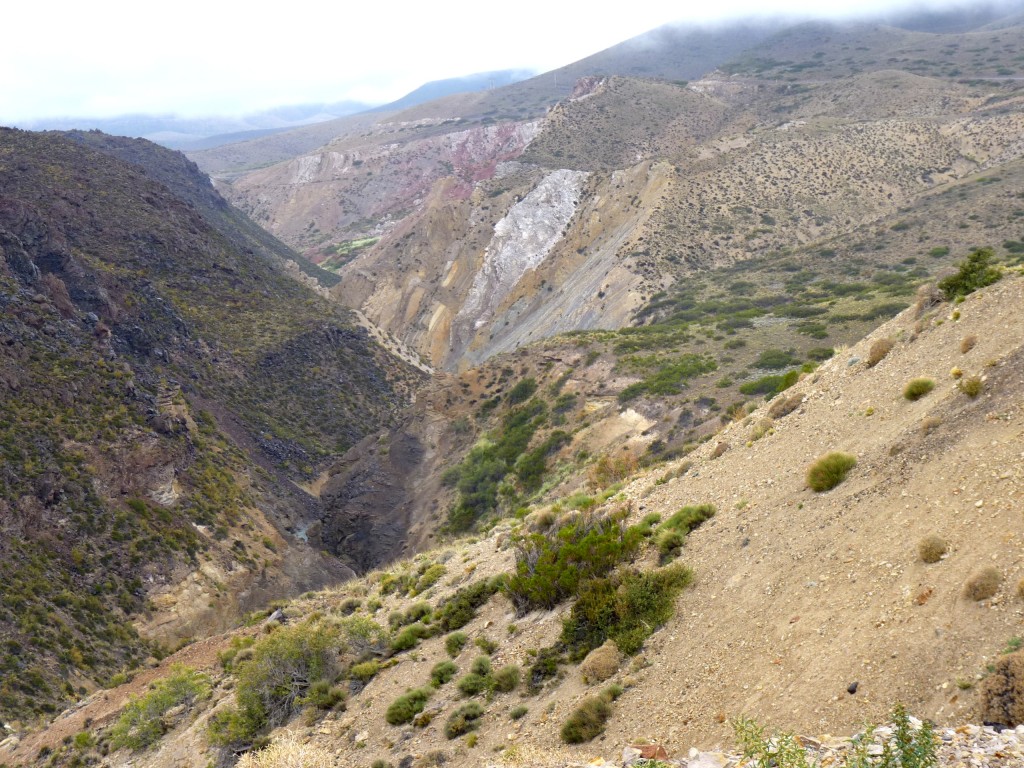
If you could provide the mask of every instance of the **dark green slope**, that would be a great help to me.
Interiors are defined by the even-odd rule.
[[[216,552],[222,565],[265,574],[276,553],[253,510],[282,527],[311,513],[284,479],[308,476],[321,462],[391,421],[419,378],[348,322],[348,316],[281,272],[274,249],[247,235],[248,223],[224,204],[190,164],[174,169],[179,156],[149,144],[135,160],[161,161],[163,172],[130,164],[64,136],[1,129],[0,134],[0,628],[0,720],[16,720],[57,709],[89,687],[143,661],[154,649],[137,637],[131,620],[150,613],[150,588],[175,583]],[[326,565],[322,572],[342,575],[343,567]]]

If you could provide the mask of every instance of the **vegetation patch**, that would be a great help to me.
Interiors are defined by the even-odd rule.
[[[168,677],[154,682],[147,693],[130,701],[125,707],[110,733],[111,747],[116,750],[125,747],[135,750],[145,749],[159,740],[171,725],[165,719],[165,715],[174,708],[181,708],[184,715],[194,704],[210,695],[211,685],[209,677],[185,666],[175,666]]]
[[[967,295],[979,289],[990,285],[998,281],[1002,275],[1001,271],[994,265],[995,256],[991,248],[980,248],[973,251],[959,266],[958,272],[940,281],[937,285],[947,300],[953,300]]]
[[[910,401],[916,401],[933,391],[935,384],[935,380],[925,377],[918,377],[908,382],[903,389],[903,397]]]
[[[858,463],[856,457],[850,454],[839,452],[830,452],[820,458],[808,468],[806,476],[807,485],[815,492],[824,492],[832,489],[844,481],[849,473]]]
[[[454,711],[447,721],[444,730],[445,736],[450,740],[458,737],[478,728],[480,719],[484,713],[483,707],[477,702],[467,702]]]
[[[426,704],[433,692],[432,688],[426,687],[412,690],[400,696],[391,703],[386,711],[385,718],[390,725],[399,725],[412,722],[415,717],[425,708]]]

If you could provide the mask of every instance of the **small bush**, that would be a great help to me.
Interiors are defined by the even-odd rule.
[[[981,720],[988,723],[998,723],[1012,727],[1024,723],[1024,651],[1018,651],[1001,657],[995,664],[993,672],[982,681],[980,689]]]
[[[112,749],[127,747],[136,751],[154,744],[166,731],[164,715],[173,708],[182,706],[187,710],[197,701],[208,696],[211,690],[209,677],[187,667],[177,666],[172,668],[170,676],[154,682],[147,693],[130,701],[122,712],[110,735]]]
[[[816,492],[825,492],[835,487],[845,480],[848,474],[857,464],[856,457],[850,454],[839,452],[830,452],[820,458],[808,468],[806,478],[807,485]]]
[[[797,394],[789,397],[781,398],[777,398],[769,408],[768,415],[774,419],[779,419],[791,413],[800,407],[803,401],[803,395]]]
[[[613,676],[617,671],[621,662],[621,654],[614,642],[609,640],[589,653],[580,665],[580,672],[586,684],[592,684],[596,682],[603,682]]]
[[[500,692],[511,692],[518,686],[521,678],[521,671],[519,665],[511,664],[500,668],[493,673],[493,685],[494,689]]]
[[[317,680],[310,686],[307,695],[300,702],[321,710],[343,709],[346,696],[345,692],[340,686],[332,686],[328,680]]]
[[[393,639],[390,646],[393,651],[400,652],[408,650],[416,646],[419,640],[430,635],[430,631],[423,623],[415,623],[406,627],[397,635]]]
[[[568,744],[578,744],[590,741],[603,732],[607,721],[611,715],[612,709],[610,704],[604,696],[595,696],[584,700],[563,725],[560,734],[563,741]]]
[[[454,711],[446,723],[444,731],[447,738],[451,740],[476,729],[479,725],[479,719],[484,715],[484,708],[477,702],[467,702]]]
[[[368,682],[380,671],[381,666],[379,662],[375,660],[371,660],[364,663],[356,664],[351,667],[349,671],[350,678],[357,680],[364,684]]]
[[[685,541],[685,533],[677,529],[671,528],[659,530],[655,542],[661,558],[662,563],[677,557],[681,550]]]
[[[923,538],[918,545],[918,554],[921,560],[925,563],[932,564],[940,561],[948,550],[948,543],[943,539],[936,535],[930,535]]]
[[[511,720],[520,720],[528,714],[528,708],[524,705],[518,705],[511,710],[510,715]]]
[[[455,658],[460,654],[468,639],[464,632],[453,632],[446,637],[445,642],[445,649],[450,657]]]
[[[458,670],[454,663],[446,660],[438,663],[431,669],[431,682],[436,687],[440,687],[448,682],[454,677]]]
[[[999,269],[992,264],[994,257],[993,251],[988,248],[979,248],[972,252],[964,261],[960,263],[958,272],[944,279],[938,283],[938,288],[942,291],[945,298],[950,301],[958,297],[965,296],[981,288],[992,284],[1000,279],[1002,275]]]
[[[471,673],[459,679],[457,686],[460,693],[466,697],[474,696],[479,694],[488,688],[489,680],[485,677],[475,673]]]
[[[960,350],[962,354],[966,354],[976,346],[978,340],[976,335],[969,335],[962,338],[960,342]]]
[[[400,696],[391,703],[386,712],[386,720],[389,724],[396,725],[410,723],[424,708],[432,693],[431,688],[419,688],[408,692]]]
[[[477,610],[482,606],[497,592],[501,585],[501,581],[494,579],[483,579],[460,589],[452,596],[442,601],[434,613],[433,623],[441,633],[457,630],[462,628],[476,617]]]
[[[471,673],[484,677],[490,676],[491,671],[491,664],[489,656],[478,656],[473,662],[470,669]]]
[[[972,574],[964,585],[963,593],[965,598],[975,601],[979,601],[991,598],[995,595],[1002,580],[1002,576],[997,568],[991,566],[980,569]]]
[[[964,378],[957,382],[957,388],[964,394],[973,399],[977,397],[982,391],[984,387],[984,383],[981,376],[976,375]]]
[[[497,649],[497,643],[483,636],[476,638],[474,643],[482,652],[489,655],[494,653]]]
[[[903,397],[910,401],[917,401],[932,391],[935,386],[935,380],[925,377],[918,377],[908,382],[903,390]]]
[[[867,367],[873,367],[886,357],[895,346],[895,342],[891,339],[887,338],[877,340],[871,345],[866,362]]]

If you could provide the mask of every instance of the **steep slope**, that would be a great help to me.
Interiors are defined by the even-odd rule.
[[[318,464],[358,442],[369,431],[391,422],[394,410],[407,401],[421,377],[377,346],[341,312],[286,275],[280,267],[282,247],[263,249],[268,239],[219,201],[194,166],[148,143],[89,137],[148,170],[86,147],[79,137],[0,130],[0,226],[4,315],[0,378],[3,395],[0,503],[4,532],[2,633],[5,639],[0,714],[10,720],[53,709],[182,639],[219,630],[266,601],[352,576],[352,569],[307,547],[289,534],[321,513],[317,501],[294,486],[294,481],[313,474]]]
[[[360,659],[350,648],[337,659],[349,693],[348,710],[293,719],[286,731],[324,748],[345,764],[398,763],[417,754],[454,766],[478,765],[483,754],[498,765],[574,766],[597,754],[614,760],[626,744],[662,744],[673,754],[730,742],[728,719],[743,713],[801,733],[846,733],[885,717],[893,701],[904,701],[916,715],[954,726],[977,715],[976,681],[1020,628],[1022,560],[1017,507],[1024,483],[1019,467],[1024,369],[1023,280],[1018,274],[969,297],[959,305],[928,303],[906,311],[796,385],[792,391],[729,424],[719,437],[680,462],[664,465],[583,503],[577,495],[500,524],[482,539],[456,542],[331,592],[303,597],[284,610],[289,625],[332,626],[349,638],[391,615],[394,635],[416,615],[429,627],[411,646],[393,642],[368,680],[348,664]],[[574,708],[602,687],[586,682],[572,661],[555,662],[563,673],[478,695],[467,684],[439,682],[426,699],[425,716],[412,725],[397,724],[385,710],[412,686],[427,684],[434,666],[447,659],[453,625],[487,651],[492,669],[516,663],[529,673],[562,633],[571,600],[548,610],[515,610],[507,584],[475,606],[453,613],[451,598],[514,568],[525,536],[590,516],[623,515],[633,524],[656,513],[663,522],[684,505],[712,504],[716,513],[689,535],[679,557],[694,571],[694,582],[674,600],[674,611],[632,657],[613,664],[607,681],[623,687],[600,741],[567,748],[558,733]],[[192,765],[217,756],[205,748],[205,726],[233,700],[230,685],[218,685],[210,703],[199,703],[154,749],[131,756],[137,765],[169,765],[188,749]],[[28,737],[9,757],[26,760],[80,728],[104,728],[132,688],[126,686],[94,699],[51,731]],[[825,493],[812,492],[804,472],[822,453],[847,450],[858,461],[844,482]],[[445,737],[446,720],[469,699],[482,711],[469,739]],[[978,570],[992,566],[998,575],[995,592],[980,598],[965,587]],[[650,543],[622,566],[658,574],[656,545]],[[943,538],[949,550],[936,562],[922,562],[918,544],[929,535]],[[934,390],[913,402],[902,394],[908,381],[924,375],[936,381]],[[213,647],[181,656],[217,678]],[[456,676],[468,674],[476,650],[452,650]],[[870,368],[866,362],[879,339],[892,341],[889,353]],[[773,428],[754,438],[750,433],[774,411]],[[980,392],[957,384],[978,375]],[[783,416],[775,406],[789,399],[797,406]],[[112,751],[104,760],[123,765],[126,754]],[[513,723],[507,718],[520,705],[528,711]],[[433,617],[413,603],[428,603]]]
[[[438,102],[381,123],[368,135],[342,138],[316,152],[236,178],[226,194],[271,230],[343,278],[332,292],[440,369],[464,370],[493,356],[559,333],[634,326],[653,297],[690,276],[803,248],[833,251],[842,238],[886,220],[894,227],[929,195],[977,175],[998,178],[1002,167],[1021,158],[1020,83],[1015,79],[1024,38],[1021,26],[943,35],[868,23],[815,23],[764,25],[733,35],[723,59],[699,53],[730,30],[666,29],[579,63],[574,91],[539,119],[523,123],[504,107],[473,114],[465,104]],[[503,255],[509,227],[526,237],[529,259]],[[666,79],[602,76],[604,72],[629,71],[630,55],[645,74]],[[892,268],[904,259],[890,250],[875,262]]]

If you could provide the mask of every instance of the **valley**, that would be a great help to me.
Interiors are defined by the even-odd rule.
[[[1024,34],[1019,17],[965,16],[950,21],[739,23],[712,29],[667,26],[556,71],[511,84],[333,120],[183,154],[98,132],[37,133],[0,128],[0,516],[2,765],[251,766],[268,743],[324,763],[367,767],[612,765],[631,744],[663,745],[662,765],[721,768],[743,716],[826,743],[892,717],[894,704],[951,731],[971,721],[1018,726],[1024,579],[1020,534],[1024,222]],[[811,470],[826,457],[842,470],[820,490]]]

